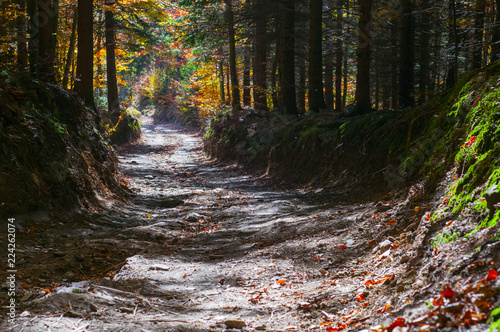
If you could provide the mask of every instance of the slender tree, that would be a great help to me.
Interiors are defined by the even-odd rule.
[[[38,56],[39,63],[38,64],[38,76],[45,80],[55,82],[55,57],[53,41],[53,18],[54,12],[52,6],[52,0],[38,0],[38,8],[37,12],[39,25]]]
[[[310,23],[309,46],[309,110],[317,112],[326,108],[323,89],[322,60],[322,14],[323,0],[310,0]]]
[[[342,32],[343,26],[343,0],[339,0],[337,5],[336,14],[336,19],[337,23],[336,30],[336,48],[335,71],[335,109],[337,112],[341,112],[343,108],[342,99],[342,72],[343,50]]]
[[[370,25],[372,0],[359,0],[360,8],[359,28],[358,35],[358,48],[357,52],[358,58],[356,92],[355,100],[356,98],[357,111],[362,114],[370,112],[371,108],[370,93],[370,71],[371,49]]]
[[[232,0],[225,0],[226,8],[226,15],[229,43],[230,76],[231,80],[231,103],[233,112],[237,112],[241,109],[239,88],[237,71],[236,62],[236,45],[235,38],[234,19],[234,15],[232,3]]]
[[[412,0],[401,0],[402,13],[400,23],[401,30],[400,33],[400,65],[399,88],[399,100],[401,108],[405,108],[414,106],[414,99],[413,95],[415,82],[414,81],[414,44],[415,40],[414,23],[414,18],[412,6]]]
[[[474,21],[474,28],[473,49],[473,53],[472,68],[480,68],[482,64],[482,58],[483,60],[482,53],[483,48],[484,28],[485,17],[486,5],[486,0],[476,0],[475,14]]]
[[[295,22],[295,11],[294,0],[284,0],[283,13],[283,23],[282,34],[280,70],[281,70],[281,87],[284,111],[288,114],[298,114],[296,98],[295,77],[295,66],[294,62],[295,56],[294,34],[293,34]]]
[[[265,0],[252,0],[253,13],[256,15],[255,21],[254,44],[253,73],[253,87],[254,109],[261,111],[268,111],[266,94],[267,86],[266,74],[267,62],[267,17]]]
[[[496,0],[495,2],[496,6],[496,10],[495,21],[493,29],[492,37],[491,56],[491,61],[493,62],[499,59],[500,59],[500,0]]]
[[[112,122],[117,124],[120,114],[120,106],[118,90],[116,67],[116,59],[115,52],[116,48],[115,33],[115,21],[114,14],[111,8],[114,9],[115,1],[110,1],[106,3],[110,9],[105,11],[105,33],[106,55],[107,85],[108,109]]]
[[[78,18],[77,14],[79,13],[75,7],[74,11],[72,24],[70,40],[69,44],[68,51],[65,63],[64,71],[62,81],[62,86],[67,89],[69,80],[70,72],[73,61],[74,52],[76,43],[76,33]]]
[[[78,48],[76,73],[75,90],[88,106],[95,108],[93,92],[93,0],[78,0],[78,26],[77,30],[78,36]]]
[[[27,30],[26,9],[26,0],[16,0],[17,9],[18,9],[16,20],[16,33],[17,55],[17,67],[18,71],[23,72],[27,71],[28,61],[27,38],[26,34]]]

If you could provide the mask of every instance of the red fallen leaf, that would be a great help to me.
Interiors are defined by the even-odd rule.
[[[367,301],[363,303],[362,306],[364,308],[368,306],[369,305],[369,301]]]
[[[398,317],[387,329],[388,332],[391,332],[397,327],[405,325],[406,322],[404,318]]]
[[[443,297],[442,295],[438,298],[436,298],[432,300],[432,305],[435,306],[439,307],[440,306],[443,304]]]
[[[386,224],[390,226],[393,225],[397,223],[397,220],[396,219],[392,219]]]
[[[333,326],[327,327],[326,331],[340,331],[346,328],[346,325],[344,325],[340,323],[339,323],[337,327],[331,327]]]
[[[277,282],[277,284],[281,285],[285,285],[286,284],[286,280],[282,279],[279,279]]]
[[[33,225],[30,229],[30,233],[33,233],[35,231],[35,227]]]
[[[445,287],[444,285],[443,291],[440,292],[441,296],[443,296],[445,298],[451,298],[455,297],[455,293],[453,291],[450,287],[451,286],[447,285]]]
[[[489,280],[493,280],[497,278],[498,276],[498,272],[496,270],[490,269],[488,273],[487,279]]]
[[[347,248],[344,246],[340,246],[339,249],[342,250]]]
[[[313,258],[313,261],[319,261],[321,259],[317,258]]]
[[[426,215],[426,219],[428,222],[431,218],[431,215],[429,214]]]
[[[364,300],[364,296],[363,293],[361,293],[359,294],[354,298],[358,301],[361,302]]]

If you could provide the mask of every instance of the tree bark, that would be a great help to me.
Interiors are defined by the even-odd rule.
[[[450,88],[454,86],[457,80],[458,72],[458,59],[459,45],[457,21],[457,15],[456,4],[455,0],[449,0],[449,10],[451,18],[452,23],[449,27],[449,40],[450,48],[453,52],[453,59],[448,69],[448,74],[446,80],[446,88]]]
[[[51,82],[55,82],[55,55],[53,45],[53,15],[52,0],[38,0],[38,8],[37,12],[39,25],[39,32],[38,49],[39,53],[38,74],[37,76],[44,80]]]
[[[115,21],[113,12],[110,10],[105,11],[105,33],[106,55],[107,83],[108,111],[111,119],[114,124],[118,122],[120,114],[120,104],[118,90],[116,66],[116,59],[115,52],[116,48],[115,31]],[[109,6],[114,6],[114,1],[106,3]]]
[[[18,9],[16,20],[16,33],[17,55],[17,68],[19,72],[24,72],[27,70],[28,62],[27,37],[26,35],[27,31],[26,8],[26,0],[16,0],[16,2]]]
[[[358,41],[358,67],[356,89],[356,97],[357,111],[362,114],[367,113],[371,111],[370,90],[370,72],[371,50],[370,30],[371,10],[372,0],[359,0],[360,4],[359,34]]]
[[[427,101],[428,87],[430,79],[430,42],[431,38],[430,23],[430,15],[428,11],[430,9],[430,5],[429,0],[423,0],[421,3],[421,28],[419,41],[420,49],[419,92],[420,95],[418,100],[420,105]]]
[[[237,112],[241,109],[239,87],[237,72],[236,61],[236,46],[235,37],[234,20],[234,16],[232,4],[232,0],[225,0],[226,8],[226,18],[228,27],[229,47],[230,70],[231,82],[231,103],[233,112]]]
[[[224,104],[226,100],[225,94],[225,90],[224,67],[224,60],[222,59],[218,61],[219,77],[219,88],[220,98],[221,104]]]
[[[298,114],[296,101],[295,78],[295,48],[294,37],[295,13],[294,0],[285,0],[283,8],[283,24],[281,34],[282,41],[281,48],[281,62],[280,66],[281,76],[281,88],[284,112],[287,114]]]
[[[412,0],[402,0],[401,32],[400,33],[400,65],[399,88],[399,99],[400,107],[404,108],[413,107],[414,105],[414,99],[413,95],[415,82],[414,81],[414,44],[415,40],[413,11],[412,6]]]
[[[244,59],[243,81],[243,104],[246,108],[251,106],[251,72],[250,68],[251,64],[251,59],[247,52],[246,54],[245,52]]]
[[[254,108],[259,111],[268,111],[266,94],[267,86],[266,78],[267,52],[267,21],[265,4],[265,0],[255,0],[253,3],[253,10],[257,15],[255,22],[254,50],[253,71],[253,86]]]
[[[70,41],[64,69],[62,84],[63,87],[66,88],[68,87],[69,78],[71,67],[73,60],[74,52],[76,41],[76,31],[78,19],[77,13],[78,14],[77,10],[75,7],[74,11]]]
[[[326,108],[325,102],[324,100],[322,67],[322,10],[323,0],[310,0],[310,20],[309,55],[309,110],[317,112]]]
[[[93,92],[93,0],[78,0],[78,25],[77,29],[78,37],[78,43],[77,66],[76,73],[75,90],[88,106],[95,109],[95,106]]]
[[[37,5],[37,0],[27,0],[27,11],[29,18],[29,24],[28,29],[29,37],[28,46],[28,50],[29,70],[32,76],[36,76],[38,72],[38,55],[39,23],[37,11],[38,3]]]
[[[496,10],[495,21],[493,29],[492,43],[491,48],[491,62],[493,62],[500,59],[500,0],[495,0],[496,6]]]
[[[474,27],[473,50],[473,55],[472,68],[480,68],[482,65],[482,51],[483,47],[484,25],[485,20],[486,0],[476,0],[475,14]]]
[[[339,0],[336,16],[337,23],[336,30],[336,49],[335,72],[335,111],[340,113],[343,109],[342,98],[342,71],[343,49],[342,33],[343,25],[343,13],[342,15],[343,0]]]

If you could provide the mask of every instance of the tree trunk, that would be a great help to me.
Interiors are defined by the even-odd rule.
[[[55,82],[55,55],[53,47],[53,29],[53,10],[51,5],[52,1],[50,0],[38,0],[38,10],[39,33],[38,48],[39,52],[38,75],[41,79],[52,82]]]
[[[89,107],[95,108],[93,93],[93,0],[78,0],[78,25],[77,29],[78,37],[78,43],[77,66],[76,73],[75,90]]]
[[[472,68],[480,68],[482,65],[482,52],[483,46],[484,24],[485,20],[486,0],[476,0],[475,14],[474,27],[473,50],[473,55]]]
[[[324,61],[324,91],[325,105],[327,110],[333,110],[334,106],[334,83],[333,79],[334,71],[334,54],[335,46],[333,36],[333,9],[327,7],[328,14],[325,20],[325,33],[324,33],[326,53]]]
[[[371,111],[370,90],[370,72],[371,50],[370,30],[371,10],[372,0],[359,0],[360,4],[359,34],[358,41],[358,67],[356,89],[356,97],[357,111],[362,114],[367,113]]]
[[[400,66],[399,89],[399,99],[400,107],[405,108],[414,106],[414,99],[413,95],[414,91],[414,38],[414,22],[412,4],[412,0],[402,0],[401,32],[400,37]]]
[[[309,110],[317,112],[326,108],[324,97],[322,76],[322,8],[323,0],[310,0],[310,20],[309,55]]]
[[[342,100],[342,71],[343,49],[342,33],[343,23],[343,18],[342,13],[343,1],[339,0],[336,17],[337,22],[336,31],[336,49],[335,72],[335,111],[340,113],[343,109]]]
[[[27,11],[29,18],[28,34],[29,32],[28,50],[29,70],[32,76],[36,76],[38,72],[38,45],[39,27],[39,23],[37,11],[37,0],[27,0]]]
[[[255,22],[254,50],[253,73],[253,79],[254,87],[253,85],[254,108],[259,111],[268,111],[266,93],[267,88],[266,75],[267,53],[266,44],[267,46],[267,26],[266,5],[264,0],[255,0],[253,3],[253,9],[254,13],[258,13]]]
[[[74,51],[76,42],[76,31],[78,19],[77,13],[78,14],[77,10],[75,7],[74,11],[70,41],[66,60],[65,65],[62,83],[63,88],[67,88],[68,86],[69,76],[71,67],[73,60]]]
[[[298,113],[301,114],[305,113],[306,109],[306,63],[304,59],[299,57],[298,64],[297,63],[298,69],[298,83],[296,92]]]
[[[107,81],[108,111],[111,119],[114,124],[118,122],[120,114],[120,104],[118,90],[116,67],[116,59],[115,52],[116,48],[115,33],[115,21],[113,12],[110,10],[105,11],[105,33],[106,55]],[[107,6],[114,6],[114,2],[108,2]]]
[[[219,62],[218,69],[219,67],[219,82],[220,98],[221,104],[224,104],[226,100],[225,93],[225,89],[224,70],[224,61],[222,58]]]
[[[391,58],[392,60],[390,65],[391,85],[391,109],[399,109],[398,86],[398,59],[397,36],[398,34],[397,21],[393,19],[391,27],[391,35],[392,47]]]
[[[457,13],[455,0],[449,0],[449,9],[452,22],[449,28],[449,40],[450,48],[453,52],[453,59],[448,69],[448,73],[446,81],[446,88],[450,88],[454,86],[457,80],[458,72],[458,63],[459,41],[458,36],[457,17]]]
[[[493,62],[500,59],[500,0],[496,0],[496,11],[495,22],[493,28],[492,42],[491,51],[491,62]]]
[[[250,71],[251,63],[251,59],[247,52],[246,54],[245,52],[244,60],[243,81],[243,104],[246,108],[251,106],[251,69]]]
[[[26,0],[16,0],[16,2],[18,9],[16,20],[16,32],[17,54],[17,67],[18,71],[23,72],[27,71],[28,61],[27,38],[26,34],[27,32],[26,7]]]
[[[423,0],[421,3],[421,28],[419,41],[420,47],[419,92],[420,95],[419,100],[419,105],[425,103],[427,99],[428,89],[430,78],[430,41],[431,37],[430,24],[430,15],[427,11],[430,9],[430,5],[429,0]]]
[[[231,88],[230,71],[230,67],[227,63],[226,66],[226,97],[227,95],[228,104],[231,104]]]
[[[280,70],[281,72],[281,88],[284,112],[287,114],[298,114],[296,101],[295,78],[295,48],[294,37],[295,13],[294,0],[285,0],[283,10],[283,24],[281,34],[282,41],[281,48]]]
[[[226,18],[228,27],[229,47],[230,72],[231,82],[231,103],[233,112],[237,112],[241,109],[239,87],[237,72],[236,61],[236,46],[235,37],[234,20],[234,16],[232,4],[232,0],[225,0],[226,8]]]

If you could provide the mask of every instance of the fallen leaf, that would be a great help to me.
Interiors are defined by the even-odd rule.
[[[150,214],[146,214],[145,218],[146,216],[146,218],[150,218],[153,216]]]
[[[398,317],[388,328],[387,326],[387,331],[390,332],[392,332],[396,327],[403,326],[406,322],[404,318]]]
[[[46,288],[41,291],[43,291],[47,293],[51,293],[51,290]]]
[[[359,293],[355,298],[357,301],[361,302],[364,300],[364,296],[363,293]]]
[[[285,285],[286,284],[286,280],[280,279],[277,281],[277,284],[281,285]]]
[[[391,307],[391,305],[387,304],[386,303],[385,307],[381,308],[376,311],[378,313],[382,313],[386,312],[389,307]]]
[[[446,285],[440,293],[444,298],[451,298],[455,297],[455,294],[449,285]]]
[[[490,269],[488,273],[487,279],[489,280],[493,280],[497,278],[498,276],[498,272],[496,270]]]
[[[393,225],[397,223],[397,220],[396,219],[392,219],[386,224],[390,226]]]
[[[33,233],[35,231],[35,227],[33,225],[30,229],[30,233]]]

